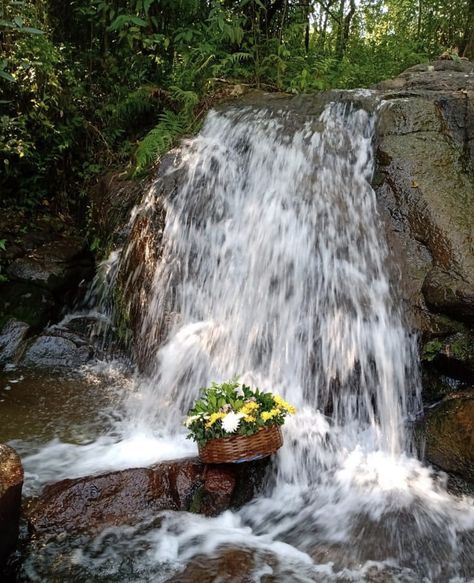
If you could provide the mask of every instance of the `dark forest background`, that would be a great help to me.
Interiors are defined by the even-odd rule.
[[[336,88],[368,87],[382,79],[394,76],[406,68],[445,53],[445,58],[472,58],[474,51],[474,0],[304,0],[1,0],[0,23],[0,206],[29,208],[54,207],[73,213],[75,208],[83,205],[89,185],[104,171],[123,167],[128,177],[143,175],[160,153],[171,147],[179,137],[195,131],[209,105],[233,84],[297,93]]]

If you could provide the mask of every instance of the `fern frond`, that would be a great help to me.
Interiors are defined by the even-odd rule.
[[[135,153],[136,162],[135,173],[137,175],[143,172],[153,164],[158,158],[161,155],[170,149],[179,137],[186,133],[189,127],[189,116],[183,112],[178,114],[169,110],[165,110],[159,117],[160,121],[140,142]]]

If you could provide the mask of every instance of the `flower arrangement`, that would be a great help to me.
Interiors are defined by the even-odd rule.
[[[286,415],[295,413],[296,409],[284,400],[280,396],[241,384],[236,379],[220,384],[212,383],[210,387],[203,389],[201,397],[189,412],[184,424],[190,431],[188,437],[196,441],[201,448],[211,440],[236,436],[251,436],[265,428],[283,425]]]

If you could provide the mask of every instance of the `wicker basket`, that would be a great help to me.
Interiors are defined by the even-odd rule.
[[[239,435],[230,437],[215,439],[208,441],[204,447],[199,446],[199,456],[202,462],[211,464],[230,463],[240,463],[254,460],[269,456],[278,450],[283,444],[282,434],[279,426],[273,426],[262,429],[252,436],[243,436]]]

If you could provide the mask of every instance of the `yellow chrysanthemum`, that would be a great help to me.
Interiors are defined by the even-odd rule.
[[[274,400],[277,406],[282,409],[291,414],[295,414],[296,413],[296,409],[295,407],[291,405],[279,396],[278,395],[274,395]]]
[[[261,417],[263,421],[267,421],[277,416],[281,413],[281,410],[277,408],[274,408],[270,411],[266,411],[262,412]]]
[[[258,403],[257,403],[253,401],[248,401],[243,405],[239,411],[241,413],[245,415],[250,415],[258,409],[259,407]]]
[[[244,417],[244,421],[253,423],[254,422],[256,421],[256,417],[251,415],[247,415]]]
[[[206,428],[210,428],[211,427],[220,419],[224,418],[226,415],[226,413],[220,412],[216,412],[211,414],[207,423],[206,424]]]

